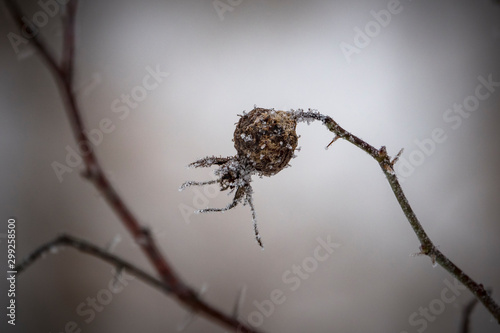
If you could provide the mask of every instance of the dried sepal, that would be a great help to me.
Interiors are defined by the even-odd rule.
[[[229,161],[233,157],[222,157],[208,156],[210,157],[205,157],[189,164],[188,167],[192,168],[205,167],[209,167],[213,165],[220,165],[224,164]]]
[[[197,211],[196,212],[196,213],[215,212],[223,212],[231,209],[237,206],[237,204],[241,202],[242,199],[244,194],[244,190],[242,186],[236,190],[236,192],[232,202],[227,205],[226,207],[222,208],[211,208],[201,209]]]

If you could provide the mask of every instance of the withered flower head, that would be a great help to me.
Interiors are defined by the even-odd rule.
[[[262,176],[271,176],[279,172],[289,165],[289,161],[293,158],[298,141],[298,137],[296,133],[297,118],[295,113],[254,107],[248,114],[243,114],[237,124],[233,140],[237,152],[236,156],[226,157],[206,157],[191,163],[189,167],[209,167],[215,165],[220,167],[213,172],[219,177],[214,180],[203,182],[189,181],[184,183],[180,188],[180,191],[190,186],[198,186],[218,183],[222,191],[230,189],[230,193],[235,192],[233,201],[223,208],[205,208],[197,212],[220,212],[230,210],[243,201],[243,205],[250,204],[256,239],[259,245],[263,247],[257,227],[256,216],[252,198],[251,176],[256,174]]]

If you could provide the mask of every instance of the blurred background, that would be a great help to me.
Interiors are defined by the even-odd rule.
[[[207,188],[177,189],[186,180],[211,180],[212,170],[187,169],[185,165],[207,155],[235,155],[232,138],[238,115],[256,106],[284,110],[311,107],[336,119],[342,126],[377,147],[386,145],[391,156],[405,148],[397,171],[409,200],[430,237],[446,255],[477,281],[493,289],[496,302],[500,301],[500,256],[498,122],[500,118],[500,7],[492,1],[270,1],[224,0],[210,1],[81,1],[78,7],[76,36],[75,87],[86,127],[94,132],[96,153],[113,184],[141,221],[152,229],[160,247],[180,275],[194,288],[206,287],[204,299],[229,314],[242,287],[247,291],[239,317],[265,332],[457,332],[463,307],[473,296],[467,291],[449,288],[454,279],[440,267],[433,267],[429,257],[411,257],[420,246],[377,164],[366,153],[341,140],[325,150],[333,135],[318,123],[297,125],[301,150],[288,168],[270,178],[253,177],[254,197],[264,252],[255,243],[249,206],[240,206],[223,214],[191,214],[197,208],[225,206],[233,197]],[[94,187],[80,176],[83,167],[67,156],[77,149],[59,93],[49,71],[29,43],[14,37],[21,36],[2,3],[0,7],[0,84],[1,214],[0,245],[6,254],[6,220],[13,215],[17,220],[17,261],[63,232],[90,240],[152,273],[152,268]],[[17,277],[17,317],[15,328],[7,324],[4,313],[0,325],[1,332],[69,332],[77,327],[83,332],[175,332],[189,314],[172,299],[136,279],[126,279],[120,292],[114,293],[112,266],[71,249],[57,249]],[[57,54],[61,47],[60,6],[53,2],[21,2],[26,18],[43,23],[38,32]],[[481,304],[472,314],[471,333],[499,332],[499,326]],[[225,332],[222,328],[200,317],[183,330],[187,332]],[[313,256],[322,239],[337,245],[323,262]],[[270,311],[259,309],[271,299],[272,290],[279,290],[285,298]],[[5,278],[0,282],[2,309],[7,305]],[[95,311],[88,301],[97,298]]]

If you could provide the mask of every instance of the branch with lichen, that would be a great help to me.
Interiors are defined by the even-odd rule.
[[[142,225],[126,203],[119,195],[106,176],[94,152],[82,119],[82,115],[73,88],[75,24],[77,5],[77,0],[68,1],[63,19],[63,42],[62,59],[59,63],[49,50],[48,46],[35,33],[31,40],[32,46],[37,50],[56,81],[57,87],[61,93],[71,126],[76,140],[82,148],[87,153],[83,155],[85,170],[83,174],[100,192],[126,228],[158,274],[164,290],[169,290],[170,294],[182,305],[190,309],[193,313],[197,313],[229,329],[241,332],[256,332],[258,331],[238,321],[235,317],[226,314],[200,299],[197,292],[185,283],[177,274],[174,269],[161,252],[151,234],[150,230]],[[18,28],[22,30],[23,22],[23,14],[17,3],[13,0],[4,0],[6,6]]]

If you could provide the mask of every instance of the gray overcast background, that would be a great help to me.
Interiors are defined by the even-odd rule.
[[[440,267],[433,268],[429,258],[409,256],[418,251],[418,242],[377,164],[366,154],[346,142],[336,142],[327,152],[324,148],[333,136],[318,123],[298,125],[300,151],[291,166],[272,178],[254,179],[255,203],[265,250],[261,252],[254,238],[249,208],[241,206],[224,214],[188,214],[198,206],[224,206],[232,197],[207,191],[206,201],[194,190],[177,191],[183,181],[211,179],[209,170],[185,169],[186,164],[206,155],[235,155],[232,139],[237,114],[257,106],[279,109],[314,108],[338,121],[341,125],[377,147],[385,145],[393,156],[404,146],[403,163],[419,164],[410,172],[404,168],[404,190],[427,232],[439,248],[475,279],[494,289],[494,298],[500,302],[499,141],[500,86],[454,129],[443,117],[449,109],[474,95],[480,77],[500,82],[500,7],[491,1],[401,1],[399,12],[348,62],[340,47],[343,42],[354,45],[355,28],[363,29],[375,19],[370,12],[387,9],[389,1],[242,1],[220,16],[211,1],[81,1],[78,8],[75,83],[87,128],[96,129],[103,118],[108,118],[114,127],[96,148],[97,154],[120,194],[144,223],[153,229],[160,246],[180,275],[193,287],[208,286],[203,298],[229,314],[241,287],[246,285],[246,295],[240,315],[242,321],[258,310],[254,302],[269,300],[272,291],[279,288],[286,298],[258,328],[268,332],[457,332],[462,307],[473,297],[460,289],[455,301],[445,305],[441,295],[453,279]],[[104,246],[115,240],[114,252],[149,271],[153,271],[128,234],[93,187],[79,176],[80,166],[58,179],[51,165],[54,161],[65,163],[67,146],[77,148],[53,78],[35,53],[23,44],[17,54],[7,37],[10,32],[19,33],[0,4],[0,74],[1,232],[4,237],[7,217],[17,217],[18,260],[43,243],[65,232]],[[0,328],[2,332],[61,332],[72,321],[84,332],[175,332],[187,312],[171,299],[134,279],[90,320],[75,310],[90,297],[103,296],[113,275],[111,266],[67,248],[46,257],[17,278],[17,326],[8,326],[2,309]],[[341,245],[293,291],[282,275],[314,254],[318,236]],[[170,74],[127,114],[111,110],[114,100],[142,85],[150,67]],[[499,326],[480,304],[472,314],[472,333],[499,332]],[[61,26],[57,15],[39,30],[55,52],[60,50]],[[431,304],[440,314],[413,327],[408,317]],[[224,332],[219,326],[199,317],[184,332]],[[430,139],[435,128],[446,137],[426,156],[415,142]],[[29,18],[42,9],[38,3],[25,1],[23,7]],[[1,309],[6,307],[5,280],[1,280]],[[2,271],[7,259],[0,258]],[[5,254],[5,238],[0,245]]]

